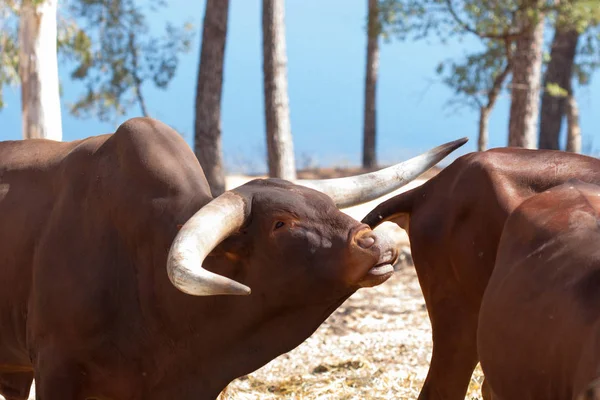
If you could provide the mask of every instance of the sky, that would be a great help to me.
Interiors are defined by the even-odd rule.
[[[362,143],[366,38],[365,26],[367,11],[367,0],[287,0],[285,11],[288,78],[292,131],[297,164],[301,167],[311,161],[323,166],[338,165],[360,165]],[[445,45],[434,39],[416,42],[381,42],[379,79],[377,93],[377,151],[379,164],[399,162],[446,142],[467,136],[471,140],[448,159],[476,150],[478,112],[465,108],[458,110],[447,105],[453,94],[435,75],[436,64],[448,58],[458,58],[477,48],[479,42],[473,37],[468,37],[460,43],[454,41]],[[261,18],[260,0],[231,0],[225,58],[222,106],[222,136],[225,161],[230,172],[264,169],[265,135],[262,77]],[[194,102],[205,1],[169,0],[169,6],[158,14],[148,14],[152,27],[161,28],[166,20],[182,23],[189,20],[197,27],[192,51],[182,56],[176,75],[166,90],[144,87],[150,115],[174,127],[193,145]],[[67,105],[83,92],[83,85],[69,81],[69,69],[59,66],[59,72],[64,91],[62,100],[63,140],[73,140],[114,131],[117,125],[129,118],[141,115],[136,106],[114,123],[103,123],[93,118],[80,119],[69,115]],[[594,111],[600,107],[600,80],[595,77],[589,87],[577,89],[584,145],[591,141],[600,147],[600,113]],[[6,92],[6,108],[0,112],[0,140],[21,139],[20,93],[17,87]],[[505,92],[497,103],[490,120],[490,147],[506,146],[510,98]]]

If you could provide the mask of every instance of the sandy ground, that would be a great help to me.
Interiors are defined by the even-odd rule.
[[[424,302],[413,267],[405,263],[392,278],[379,287],[359,290],[328,318],[312,336],[294,350],[279,357],[255,372],[232,382],[220,396],[221,400],[278,399],[416,399],[427,371],[431,354],[431,329]],[[421,184],[425,181],[420,179],[376,201],[342,210],[359,220],[382,200]],[[481,399],[479,391],[482,377],[478,368],[472,380],[467,400]],[[385,229],[396,237],[399,243],[408,243],[405,232],[392,223],[385,223],[379,229]],[[244,176],[229,176],[227,188],[235,187],[251,179]],[[33,387],[30,399],[35,399]]]

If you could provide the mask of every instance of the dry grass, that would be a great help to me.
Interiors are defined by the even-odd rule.
[[[412,266],[404,266],[386,283],[376,288],[360,290],[343,304],[309,339],[292,351],[279,357],[260,369],[231,383],[221,395],[220,400],[281,399],[318,399],[323,400],[370,399],[416,399],[427,372],[431,351],[431,328],[417,279]],[[480,399],[481,372],[478,367],[472,379],[467,399],[471,400]]]

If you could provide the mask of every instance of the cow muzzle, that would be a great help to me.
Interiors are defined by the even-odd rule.
[[[354,242],[357,247],[362,251],[370,253],[376,260],[375,265],[371,265],[364,276],[358,284],[362,287],[366,287],[378,285],[388,279],[394,272],[394,265],[398,259],[399,255],[399,246],[392,238],[387,235],[377,231],[372,231],[369,227],[364,227],[356,234]]]

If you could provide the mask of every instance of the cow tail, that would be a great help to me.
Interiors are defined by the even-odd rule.
[[[397,195],[383,202],[376,207],[363,218],[362,222],[373,228],[386,221],[398,219],[404,216],[409,217],[412,212],[415,200],[422,196],[422,186],[420,186]]]

